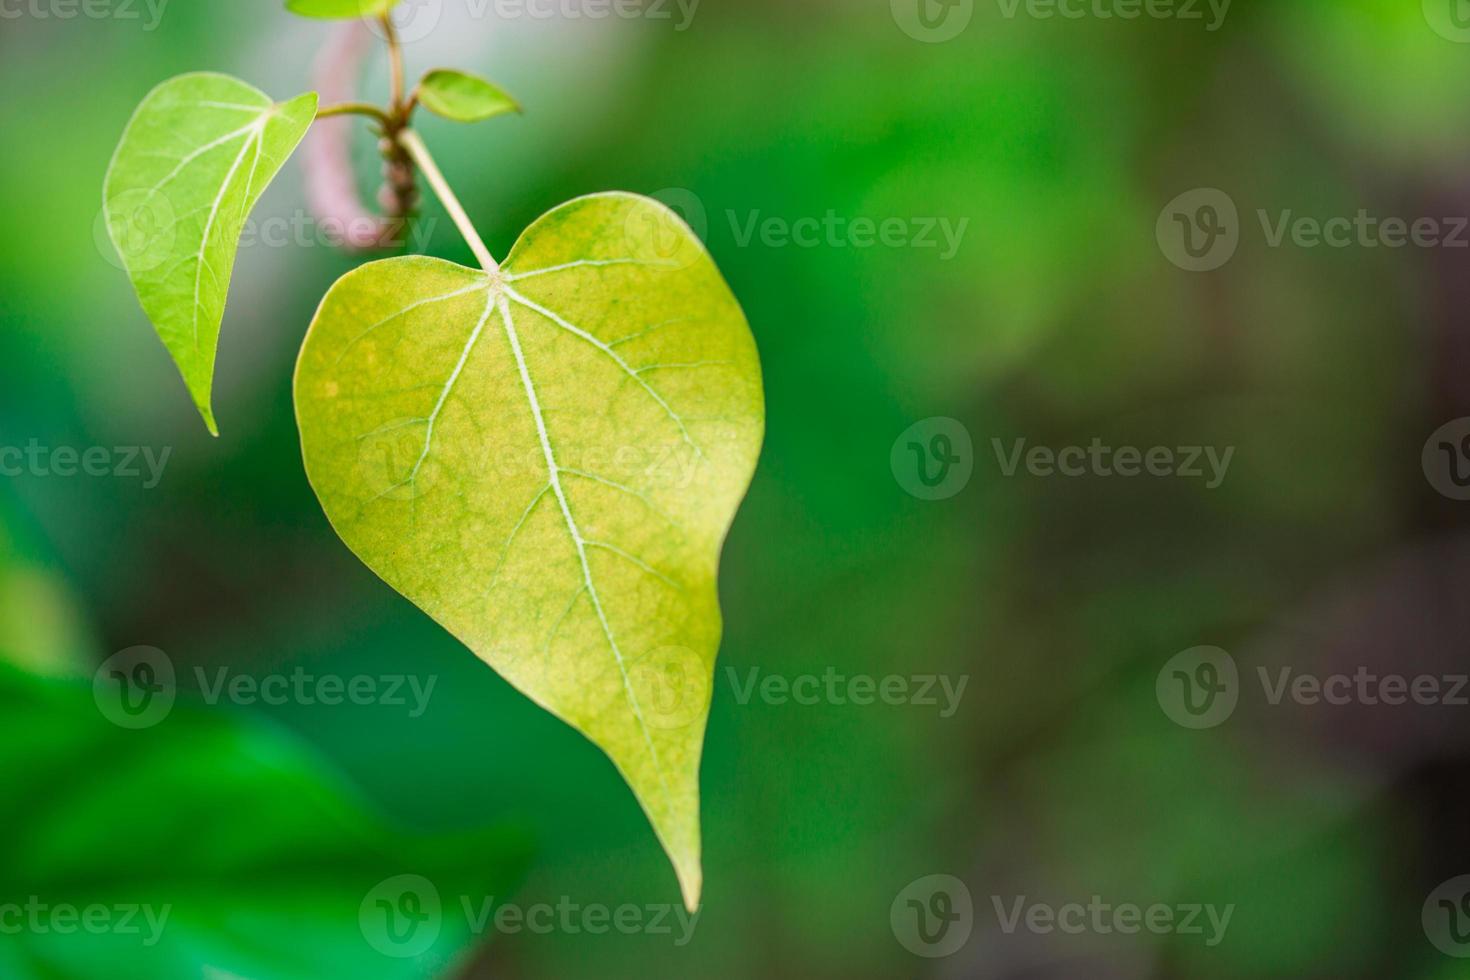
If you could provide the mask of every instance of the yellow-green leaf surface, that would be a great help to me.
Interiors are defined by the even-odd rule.
[[[655,201],[623,193],[573,200],[542,217],[524,233],[500,272],[489,273],[426,257],[393,258],[363,266],[340,279],[325,298],[304,342],[294,383],[306,471],[335,529],[362,560],[526,694],[604,748],[634,791],[674,864],[689,908],[696,908],[701,888],[698,773],[721,626],[715,579],[722,542],[754,471],[765,423],[758,353],[742,311],[702,244],[678,217]]]
[[[500,88],[487,80],[471,74],[451,69],[439,69],[426,73],[419,85],[419,98],[424,107],[437,115],[454,121],[470,123],[482,121],[501,115],[521,111],[518,103]]]
[[[357,17],[374,17],[384,15],[397,4],[400,0],[287,0],[286,6],[288,10],[301,16],[326,19],[345,19]]]
[[[317,96],[311,92],[279,105],[254,87],[225,75],[203,73],[178,76],[158,86],[143,100],[123,134],[104,181],[104,207],[109,233],[144,309],[173,358],[210,432],[218,434],[210,401],[218,337],[240,235],[249,212],[309,128],[317,108]]]

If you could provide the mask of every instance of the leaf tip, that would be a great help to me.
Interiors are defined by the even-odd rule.
[[[687,867],[676,864],[676,873],[679,879],[683,900],[687,911],[692,914],[697,913],[700,907],[702,888],[702,868],[697,860]]]

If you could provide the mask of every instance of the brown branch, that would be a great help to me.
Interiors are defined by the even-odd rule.
[[[403,246],[408,219],[418,201],[413,165],[396,141],[397,120],[388,119],[382,124],[385,183],[377,198],[384,215],[374,214],[363,205],[351,158],[352,120],[344,116],[330,115],[316,120],[303,146],[307,204],[320,225],[340,225],[343,230],[343,247],[350,251],[375,251]],[[356,83],[375,38],[360,22],[350,22],[335,28],[320,52],[313,71],[313,80],[323,104],[354,104]]]

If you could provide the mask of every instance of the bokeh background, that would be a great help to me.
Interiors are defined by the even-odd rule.
[[[747,312],[764,360],[770,431],[760,468],[724,553],[721,590],[727,622],[703,771],[706,895],[695,936],[567,930],[443,937],[421,957],[384,957],[359,928],[359,902],[385,877],[421,873],[455,897],[614,908],[678,902],[673,876],[634,800],[600,752],[518,694],[354,559],[331,532],[303,476],[289,391],[295,352],[324,289],[358,261],[318,241],[242,248],[222,334],[216,404],[224,437],[209,439],[109,251],[98,219],[102,176],[128,114],[154,83],[184,70],[225,70],[283,99],[304,90],[331,25],[292,18],[273,3],[173,3],[91,18],[61,0],[26,0],[0,18],[0,445],[169,448],[162,480],[24,474],[0,479],[0,718],[0,901],[171,903],[175,915],[156,947],[125,935],[0,934],[4,977],[947,978],[1462,978],[1469,947],[1426,926],[1426,899],[1470,867],[1470,706],[1270,703],[1256,673],[1454,675],[1467,669],[1470,505],[1438,492],[1420,462],[1426,438],[1470,409],[1467,249],[1272,246],[1256,216],[1451,218],[1470,215],[1470,53],[1456,0],[1240,0],[1213,32],[1204,19],[1039,18],[995,0],[929,8],[963,27],[947,40],[920,39],[907,0],[704,0],[693,12],[598,19],[570,0],[551,18],[459,0],[427,5],[431,30],[405,29],[410,73],[450,64],[486,73],[521,99],[526,115],[470,128],[425,118],[420,128],[498,255],[535,216],[573,195],[611,188],[660,195],[697,225]],[[241,674],[412,674],[437,681],[422,717],[393,706],[208,706],[189,694],[195,667]],[[992,443],[1085,447],[1096,437],[1110,445],[1235,447],[1226,479],[1007,476]],[[1225,936],[1006,930],[994,907],[1025,901],[1234,906]],[[742,704],[725,668],[739,674],[968,677],[958,712],[917,704]],[[166,724],[130,732],[102,718],[92,700],[93,670],[113,653],[142,644],[166,651],[186,688]],[[742,234],[750,222],[828,216],[968,223],[958,249],[785,243]],[[1239,207],[1239,249],[1220,269],[1184,272],[1155,233],[1164,206],[1194,188],[1219,188]],[[1170,658],[1199,646],[1222,647],[1239,667],[1239,708],[1214,729],[1175,724],[1155,688]],[[974,446],[969,482],[941,501],[917,497],[891,450],[911,425],[954,418]],[[901,894],[934,874],[963,881],[975,911],[951,956],[915,955]],[[302,171],[293,162],[254,212],[257,221],[303,216]],[[429,253],[471,258],[435,203]],[[355,150],[369,188],[377,161],[361,126]],[[377,56],[361,89],[381,98],[386,68]]]

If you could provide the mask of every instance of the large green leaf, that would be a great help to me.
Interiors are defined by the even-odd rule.
[[[0,710],[8,735],[0,744],[0,811],[6,814],[6,833],[0,843],[0,897],[33,913],[11,911],[0,937],[0,975],[9,980],[83,980],[102,976],[178,980],[263,976],[284,980],[350,977],[415,980],[445,975],[473,941],[474,924],[460,911],[460,897],[500,895],[524,873],[527,849],[521,836],[498,829],[434,837],[405,834],[386,827],[320,763],[283,734],[251,724],[238,715],[179,700],[155,727],[129,731],[105,719],[90,681],[47,681],[7,667],[0,650]],[[441,913],[407,933],[392,934],[377,898],[408,894],[405,885],[442,900]],[[78,928],[77,911],[108,910],[107,928]]]
[[[384,15],[397,4],[400,0],[287,0],[287,9],[301,16],[326,19],[344,19],[358,17],[372,17]]]
[[[366,265],[342,277],[327,295],[306,337],[296,374],[295,395],[307,474],[335,529],[362,560],[522,691],[603,747],[633,789],[676,867],[687,905],[695,908],[701,888],[698,773],[721,626],[715,579],[722,542],[753,473],[763,434],[764,411],[758,355],[742,311],[702,244],[670,210],[643,197],[607,193],[579,199],[551,211],[525,232],[501,271],[492,274],[429,258],[397,258]]]
[[[497,86],[485,79],[468,73],[449,69],[437,69],[426,74],[419,84],[419,98],[425,108],[447,119],[469,123],[487,120],[496,116],[520,111],[520,106],[514,99]]]
[[[199,73],[175,77],[154,89],[141,103],[122,136],[104,181],[104,205],[109,232],[143,307],[175,361],[210,432],[218,434],[210,402],[219,331],[241,231],[249,212],[306,132],[316,114],[317,96],[311,92],[279,105],[251,85],[221,74]]]

